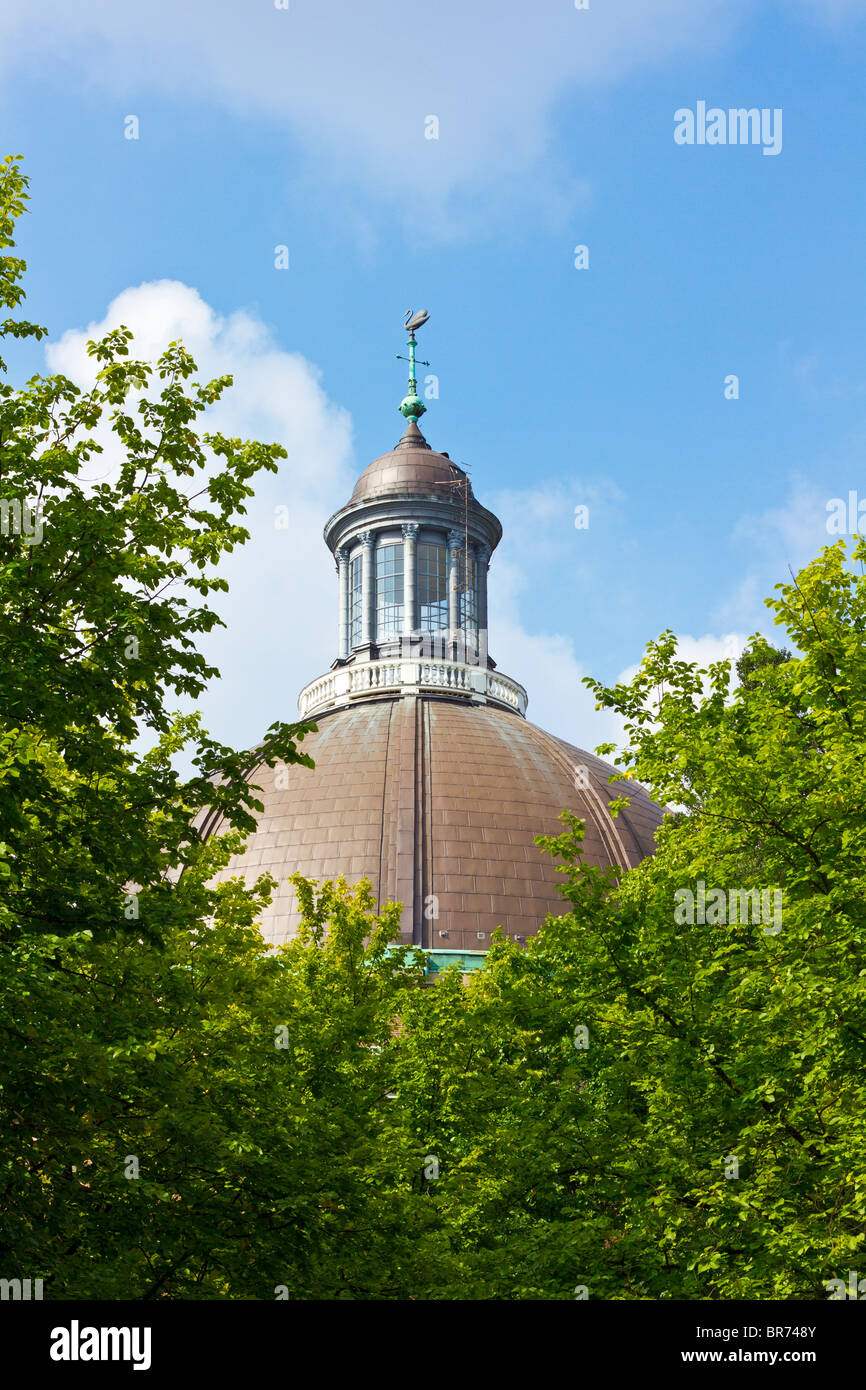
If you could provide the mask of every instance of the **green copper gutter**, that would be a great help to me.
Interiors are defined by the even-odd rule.
[[[451,950],[429,949],[411,945],[410,948],[424,958],[425,978],[434,979],[451,965],[457,964],[465,974],[479,970],[483,967],[487,952],[474,950]],[[394,945],[389,951],[398,948]]]
[[[428,978],[434,978],[449,966],[456,964],[461,966],[463,973],[467,973],[481,969],[486,958],[487,952],[470,950],[448,950],[426,949],[422,951],[427,960],[426,974]]]

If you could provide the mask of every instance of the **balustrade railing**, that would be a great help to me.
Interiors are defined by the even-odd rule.
[[[314,680],[301,693],[298,703],[301,715],[305,717],[330,707],[344,705],[369,692],[403,689],[409,691],[426,690],[447,690],[508,707],[524,715],[527,703],[526,692],[519,683],[497,672],[485,671],[475,665],[444,660],[397,660],[389,659],[340,668]]]

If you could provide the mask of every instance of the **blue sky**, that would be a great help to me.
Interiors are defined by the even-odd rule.
[[[608,735],[579,684],[585,672],[611,680],[638,661],[646,641],[670,626],[689,655],[729,654],[768,620],[761,599],[827,541],[826,501],[856,488],[866,497],[863,309],[865,0],[736,0],[724,5],[693,0],[595,0],[581,13],[570,2],[403,5],[394,0],[291,0],[287,11],[263,0],[121,7],[98,0],[32,5],[4,0],[0,106],[6,151],[23,154],[34,198],[20,245],[30,264],[28,313],[50,326],[52,345],[12,356],[16,372],[52,367],[84,376],[84,338],[123,313],[149,354],[180,331],[208,370],[234,370],[239,385],[221,421],[236,430],[285,441],[291,456],[251,510],[252,542],[229,566],[234,588],[211,650],[224,676],[203,707],[215,734],[249,744],[274,717],[292,717],[298,688],[328,667],[336,646],[335,579],[320,536],[323,520],[345,500],[355,474],[399,437],[404,310],[426,306],[432,315],[420,341],[441,388],[423,423],[430,442],[470,468],[477,495],[502,516],[506,536],[491,568],[491,654],[529,689],[531,719],[588,747]],[[758,146],[677,146],[673,113],[698,103],[783,110],[783,150],[770,158]],[[289,504],[290,531],[274,533],[273,507]],[[590,529],[574,530],[576,504],[589,503]],[[290,270],[274,269],[274,246],[289,246]],[[589,247],[589,269],[574,269],[575,245]],[[724,399],[727,375],[739,376],[739,400]],[[424,139],[427,115],[439,117],[439,140]],[[124,139],[125,117],[138,117],[139,139]]]

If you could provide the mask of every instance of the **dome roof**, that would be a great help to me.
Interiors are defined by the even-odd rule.
[[[468,476],[445,455],[432,450],[415,422],[410,422],[402,437],[394,449],[374,460],[361,474],[356,484],[349,505],[380,495],[402,493],[416,497],[425,494],[437,496],[441,500],[448,500],[448,488],[441,485],[463,481]],[[470,483],[468,498],[473,496]]]
[[[629,784],[630,807],[613,820],[606,805],[621,792],[621,784],[607,785],[612,769],[600,760],[552,736],[505,709],[435,696],[401,695],[348,705],[318,716],[318,731],[303,741],[316,766],[282,768],[281,788],[275,787],[275,768],[257,767],[250,780],[260,786],[264,810],[243,854],[235,857],[217,879],[241,876],[250,883],[267,870],[279,883],[261,924],[264,936],[274,944],[289,940],[298,926],[297,902],[287,876],[297,871],[310,878],[329,879],[341,874],[352,883],[369,877],[380,905],[392,899],[404,903],[403,938],[440,950],[486,950],[498,925],[512,938],[536,933],[548,911],[560,916],[567,910],[554,860],[532,843],[535,835],[561,833],[560,811],[570,808],[586,821],[585,859],[594,865],[632,867],[654,850],[654,832],[663,815],[641,786]]]

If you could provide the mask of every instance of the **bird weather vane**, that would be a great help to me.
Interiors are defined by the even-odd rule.
[[[417,425],[418,418],[426,412],[426,407],[417,393],[416,362],[416,333],[429,319],[428,310],[421,310],[416,313],[411,309],[406,312],[403,325],[409,334],[408,344],[409,352],[408,358],[398,353],[398,360],[409,361],[408,393],[399,408],[404,417]],[[464,546],[458,562],[458,588],[462,591],[469,587],[470,580],[468,518],[469,478],[465,476],[433,484],[461,492],[464,509]],[[430,362],[419,360],[419,364],[429,366]],[[459,471],[451,464],[455,472]]]
[[[416,364],[415,350],[416,346],[415,334],[429,319],[428,311],[422,310],[415,313],[410,309],[404,317],[404,327],[409,333],[408,345],[409,351],[408,359],[399,353],[397,359],[409,362],[408,392],[399,408],[406,419],[417,425],[418,418],[426,412],[426,407],[417,393]],[[420,361],[420,365],[430,366],[430,362]]]

